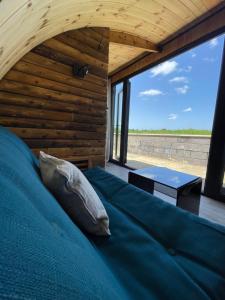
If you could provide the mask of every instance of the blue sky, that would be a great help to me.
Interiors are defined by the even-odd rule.
[[[129,129],[186,129],[190,128],[199,129],[207,129],[211,130],[212,125],[219,79],[222,54],[223,46],[224,34],[169,60],[132,78],[131,79],[131,87],[130,112]]]

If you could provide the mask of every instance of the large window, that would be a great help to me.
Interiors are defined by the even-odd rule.
[[[213,167],[218,151],[218,131],[223,125],[225,113],[221,118],[224,94],[217,96],[219,82],[221,83],[220,75],[224,44],[224,34],[168,60],[119,84],[114,87],[113,145],[111,157],[119,161],[123,165],[133,168],[140,168],[152,165],[166,167],[205,178],[207,173],[206,183],[208,187],[207,192],[211,189],[213,178],[217,172]],[[123,114],[119,109],[121,101],[128,104],[127,114]],[[221,153],[216,166],[223,164],[222,155],[225,163],[225,153]],[[130,96],[128,101],[124,88],[130,83]],[[219,190],[218,186],[222,184],[217,181],[217,185],[214,190]],[[214,120],[215,106],[217,105],[216,115]],[[121,148],[123,153],[123,159],[121,159]],[[220,106],[218,106],[218,100],[220,100]],[[213,142],[214,147],[212,147],[211,138]],[[214,175],[210,177],[209,172]],[[123,128],[121,133],[121,123]]]
[[[207,166],[211,135],[219,80],[224,36],[220,36],[209,41],[193,49],[171,59],[151,69],[131,78],[131,87],[130,110],[128,144],[127,165],[135,168],[139,168],[145,165],[153,165],[166,167],[199,176],[205,178]]]

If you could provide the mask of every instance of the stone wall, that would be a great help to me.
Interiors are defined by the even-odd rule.
[[[129,134],[128,143],[128,153],[139,154],[139,155],[156,157],[164,159],[186,162],[191,164],[198,165],[207,166],[208,157],[210,142],[210,136],[205,136],[197,135],[199,136],[187,135],[176,135],[154,134]]]

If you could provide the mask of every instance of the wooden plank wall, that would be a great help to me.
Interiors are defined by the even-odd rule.
[[[106,116],[107,94],[107,77],[108,63],[109,31],[105,28],[86,28],[63,33],[42,43],[27,54],[10,70],[0,82],[0,124],[9,128],[22,138],[32,149],[37,154],[41,150],[61,158],[73,161],[88,159],[91,165],[104,165],[105,157]],[[72,75],[72,65],[76,62],[89,65],[89,74],[83,79],[78,79]]]

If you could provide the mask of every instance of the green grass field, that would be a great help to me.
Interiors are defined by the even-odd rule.
[[[174,130],[160,129],[162,130],[143,130],[133,129],[129,129],[129,133],[144,134],[168,134],[187,135],[211,135],[211,131],[207,130],[188,129]]]

